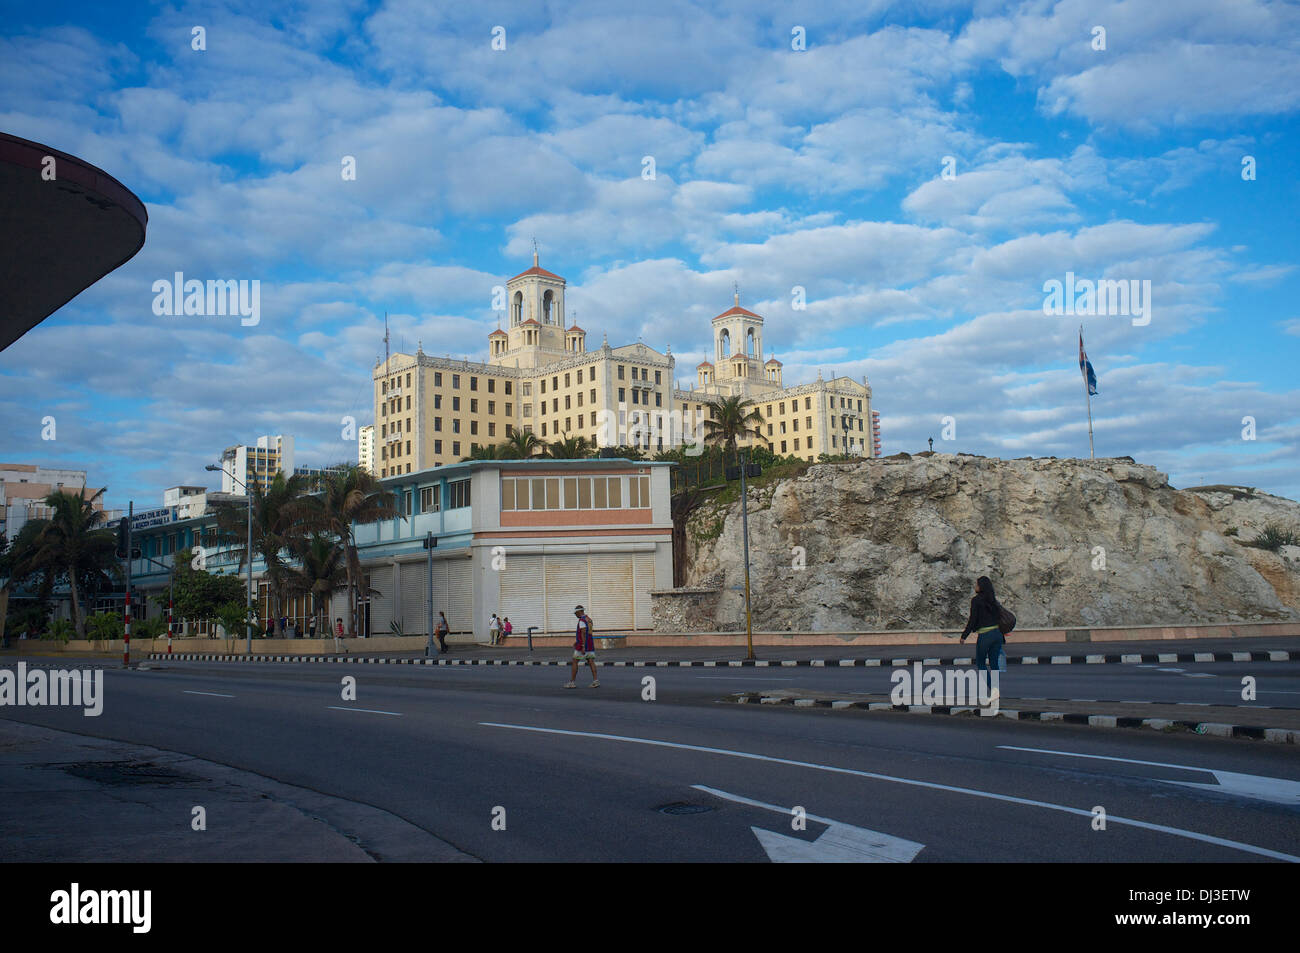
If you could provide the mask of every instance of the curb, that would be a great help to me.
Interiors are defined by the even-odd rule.
[[[1300,661],[1300,651],[1269,650],[1265,651],[1105,654],[1063,656],[1007,656],[1008,665],[1114,664],[1206,663],[1213,662],[1275,662]],[[356,664],[490,665],[513,666],[568,666],[570,659],[477,659],[389,658],[342,656],[183,654],[150,653],[147,659],[161,661],[294,662],[313,663],[346,662]],[[898,667],[916,664],[939,665],[969,665],[974,663],[971,656],[931,656],[915,658],[760,660],[596,661],[602,667]]]
[[[1020,721],[1060,722],[1071,725],[1106,728],[1145,728],[1164,731],[1174,728],[1180,728],[1202,735],[1230,738],[1245,738],[1283,744],[1300,744],[1300,730],[1177,719],[1147,718],[1086,713],[1001,709],[992,716]],[[822,708],[836,710],[894,711],[913,714],[958,715],[968,713],[982,715],[979,709],[967,706],[927,705],[895,705],[890,702],[855,701],[842,699],[767,696],[757,692],[733,694],[728,701],[738,704],[754,703],[802,708]]]

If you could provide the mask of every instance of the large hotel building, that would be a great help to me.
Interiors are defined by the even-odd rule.
[[[687,391],[674,387],[675,359],[642,343],[589,350],[583,328],[564,325],[566,279],[541,268],[535,252],[533,266],[507,282],[508,329],[490,332],[487,363],[433,357],[422,352],[394,355],[376,364],[373,374],[375,418],[373,472],[382,479],[460,461],[478,447],[500,443],[518,431],[531,432],[544,442],[581,436],[596,446],[637,446],[650,453],[703,439],[702,421],[713,415],[713,403],[722,396],[740,395],[751,401],[762,417],[764,442],[775,453],[815,460],[820,453],[876,454],[869,384],[844,377],[785,387],[779,360],[763,357],[763,317],[740,306],[738,294],[732,307],[712,319],[713,358],[696,366],[696,380]]]

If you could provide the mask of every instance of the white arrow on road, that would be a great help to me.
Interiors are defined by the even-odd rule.
[[[1196,782],[1158,778],[1152,779],[1158,782],[1257,799],[1293,806],[1300,805],[1300,782],[1285,779],[1247,774],[1216,769],[1056,750],[1000,745],[1003,749],[1036,753],[1177,769],[1208,774],[1215,778],[1217,783]]]
[[[810,814],[805,814],[808,820],[827,825],[827,829],[814,841],[808,841],[755,827],[750,827],[771,861],[777,863],[910,863],[926,845]],[[762,802],[701,785],[692,785],[693,788],[720,798],[790,816],[792,809]]]

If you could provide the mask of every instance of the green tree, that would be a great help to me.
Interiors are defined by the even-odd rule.
[[[585,436],[565,436],[561,439],[547,444],[544,456],[553,459],[580,459],[592,457],[594,453],[594,449]]]
[[[105,487],[89,497],[74,492],[56,491],[42,500],[51,513],[47,519],[31,521],[39,525],[30,538],[30,546],[22,555],[15,572],[21,576],[44,572],[67,580],[70,589],[72,622],[78,638],[85,638],[85,622],[81,610],[81,592],[88,579],[109,578],[119,575],[115,553],[115,533],[103,527],[104,513],[94,507],[105,491]]]
[[[476,460],[490,460],[503,459],[498,456],[500,450],[499,445],[481,445],[475,444],[471,449],[470,454],[461,458],[461,462]]]
[[[173,586],[174,613],[178,618],[193,621],[211,621],[217,618],[219,608],[228,602],[237,602],[241,607],[241,620],[244,613],[246,598],[246,583],[237,576],[216,574],[192,568],[192,550],[186,549],[175,554]]]
[[[706,443],[724,446],[726,454],[734,463],[738,463],[737,441],[751,437],[766,440],[761,429],[763,418],[753,403],[738,395],[719,399],[714,405],[714,417],[703,421]]]
[[[320,495],[307,498],[302,514],[302,525],[309,531],[329,534],[338,539],[344,548],[349,604],[349,636],[355,636],[357,625],[357,591],[362,574],[354,532],[355,525],[372,523],[396,516],[398,512],[394,495],[381,487],[379,480],[366,470],[354,464],[331,475]]]
[[[241,601],[229,601],[215,608],[211,619],[224,628],[227,639],[234,639],[244,635],[246,631],[247,608],[245,603]]]
[[[289,585],[292,592],[310,595],[313,614],[318,619],[318,631],[324,633],[329,632],[329,621],[327,615],[322,618],[322,612],[327,610],[329,601],[334,593],[347,588],[348,578],[345,547],[327,534],[317,532],[298,543],[295,552],[299,566],[289,570]]]
[[[91,615],[87,621],[88,634],[91,639],[109,641],[107,640],[123,639],[125,631],[124,624],[122,617],[113,612],[102,612]]]
[[[307,484],[302,475],[286,477],[281,470],[264,489],[256,482],[248,489],[252,498],[252,555],[262,559],[265,568],[262,578],[269,587],[271,617],[278,618],[282,614],[289,567],[285,555],[304,534],[303,518],[309,510],[308,501],[315,498],[305,495]],[[232,544],[240,554],[240,566],[248,557],[248,514],[245,506],[224,504],[216,510],[217,521],[223,540]],[[331,474],[324,482],[324,494],[340,474]]]
[[[66,644],[75,633],[73,626],[68,620],[60,619],[55,619],[50,622],[48,627],[45,632],[41,635],[41,639],[61,642]]]
[[[537,455],[543,448],[543,444],[533,432],[516,431],[508,437],[501,446],[507,456],[498,456],[498,459],[528,459]]]

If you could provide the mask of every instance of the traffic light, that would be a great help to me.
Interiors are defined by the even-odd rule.
[[[129,533],[129,520],[124,517],[118,521],[117,528],[116,554],[118,558],[126,560],[127,556]]]

